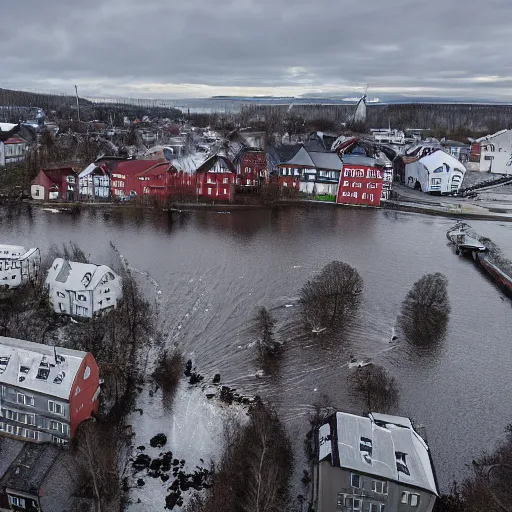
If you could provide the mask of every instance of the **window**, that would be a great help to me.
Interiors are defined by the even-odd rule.
[[[351,486],[354,487],[358,488],[362,487],[362,478],[357,474],[351,474]]]
[[[16,397],[16,403],[21,404],[29,406],[34,406],[34,398],[17,392]]]
[[[410,506],[415,507],[417,507],[419,503],[419,495],[417,494],[411,494],[410,496],[410,500],[409,502]]]
[[[84,373],[83,379],[86,380],[88,379],[91,373],[91,370],[89,366],[86,366]]]
[[[40,194],[40,190],[38,187],[35,191],[35,195],[37,198]]]
[[[398,472],[401,472],[407,475],[410,475],[410,473],[407,466],[406,458],[406,454],[403,452],[395,452],[396,460],[396,464]]]
[[[337,496],[337,507],[343,507],[345,504],[345,494],[341,493],[338,493]]]
[[[56,444],[66,444],[67,442],[66,440],[53,435],[51,437],[51,441]]]
[[[211,195],[212,192],[212,188],[208,188],[207,191],[208,195]]]
[[[9,495],[9,501],[10,505],[15,506],[21,508],[25,508],[25,499]]]
[[[343,186],[348,187],[350,186],[350,182],[348,181],[344,181],[343,184]]]
[[[82,294],[78,294],[78,300],[84,302],[88,301],[86,296]]]
[[[227,189],[222,189],[225,191],[223,192],[226,196],[227,192]]]
[[[65,298],[65,294],[62,292],[61,291],[57,291],[57,296],[61,298]]]
[[[65,312],[66,311],[66,307],[64,303],[60,302],[59,303],[59,308],[61,312]]]
[[[24,437],[35,440],[39,440],[39,433],[40,432],[29,429],[26,429],[25,435]]]
[[[362,188],[362,183],[358,182],[354,182],[356,183],[353,183],[353,187],[356,188]]]
[[[229,180],[228,179],[226,176],[224,179],[223,177],[223,183],[226,184],[227,184]]]
[[[387,494],[388,492],[388,486],[387,482],[373,480],[372,483],[372,491],[382,494]]]
[[[380,511],[378,512],[385,512],[386,505],[385,504],[381,504],[380,507]]]
[[[438,186],[441,185],[442,179],[440,178],[432,178],[431,180],[431,184],[434,186]]]
[[[401,498],[400,500],[402,504],[407,504],[408,502],[409,493],[404,491],[402,492],[401,493]]]
[[[48,410],[53,413],[61,415],[64,415],[64,409],[63,405],[49,400],[48,403]]]
[[[442,173],[443,171],[443,167],[441,166],[437,168],[432,172],[435,173]]]

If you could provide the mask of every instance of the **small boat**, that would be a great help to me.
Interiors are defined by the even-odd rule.
[[[468,234],[465,229],[464,225],[458,225],[452,229],[447,232],[447,237],[456,247],[457,253],[463,254],[467,252],[471,253],[476,252],[476,253],[487,252],[488,248],[483,244],[476,238]]]

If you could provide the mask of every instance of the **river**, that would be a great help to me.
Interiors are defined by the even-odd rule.
[[[132,267],[150,273],[160,291],[161,325],[168,344],[176,343],[208,381],[219,372],[223,382],[248,395],[257,393],[273,402],[295,441],[299,469],[305,468],[301,449],[311,405],[327,395],[329,403],[349,412],[361,413],[361,407],[347,389],[348,362],[351,354],[383,364],[396,379],[401,391],[397,413],[406,415],[425,427],[441,490],[447,491],[453,479],[460,480],[467,472],[467,465],[484,451],[492,449],[501,438],[506,425],[511,422],[512,396],[510,381],[512,329],[511,303],[467,260],[454,255],[444,235],[453,224],[451,219],[380,210],[328,208],[306,208],[218,213],[211,211],[169,214],[165,212],[89,209],[76,216],[26,207],[0,210],[1,242],[40,247],[43,253],[52,245],[72,241],[81,246],[93,262],[107,263],[110,256],[109,242],[113,242]],[[301,317],[296,298],[303,283],[331,260],[342,260],[356,267],[365,281],[364,304],[357,323],[337,342],[328,344],[292,337],[290,326]],[[449,294],[452,309],[447,334],[439,345],[423,352],[401,340],[394,348],[388,343],[404,296],[417,279],[430,272],[441,272],[449,278]],[[266,306],[277,319],[278,334],[285,345],[279,374],[258,378],[255,374],[260,368],[250,325],[258,306]],[[477,221],[470,223],[476,231],[493,239],[512,258],[512,224]]]

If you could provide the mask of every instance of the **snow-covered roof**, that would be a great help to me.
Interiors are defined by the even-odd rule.
[[[374,166],[376,163],[374,158],[365,155],[355,154],[342,154],[342,160],[343,164],[351,165]]]
[[[428,447],[421,437],[415,432],[409,419],[401,417],[378,414],[371,414],[367,417],[338,412],[336,416],[336,436],[333,440],[333,445],[338,453],[340,467],[398,482],[428,491],[437,495],[438,491],[429,455]]]
[[[477,143],[481,143],[489,140],[493,138],[503,134],[511,130],[503,129],[493,134],[487,135],[479,138],[474,141]]]
[[[116,275],[109,266],[101,265],[66,261],[62,258],[56,258],[52,264],[48,272],[46,283],[55,282],[59,282],[65,284],[66,289],[74,291],[90,290],[94,290],[104,276],[109,273],[116,277]]]
[[[0,336],[0,383],[27,390],[50,395],[63,399],[69,399],[70,392],[77,373],[87,352],[78,351],[60,347],[55,347],[12,338]]]
[[[85,177],[89,175],[95,170],[97,166],[95,163],[91,163],[81,172],[79,173],[78,177],[81,178]]]
[[[434,170],[446,164],[450,167],[458,169],[465,173],[466,170],[463,164],[458,160],[442,150],[434,151],[434,152],[419,159],[419,160],[426,168],[430,170]]]
[[[183,157],[179,157],[171,159],[170,163],[176,170],[181,171],[188,173],[194,173],[198,167],[204,163],[206,159],[204,154],[194,153]]]
[[[21,246],[9,245],[0,245],[0,259],[19,259],[28,252],[27,249]]]

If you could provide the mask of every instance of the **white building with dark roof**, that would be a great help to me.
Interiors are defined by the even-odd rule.
[[[408,418],[372,413],[365,417],[338,412],[325,424],[320,427],[318,433],[319,449],[317,507],[317,512],[432,512],[438,494],[438,490],[428,446],[415,430]]]
[[[52,306],[57,313],[83,317],[92,318],[96,313],[117,307],[118,302],[122,297],[122,280],[109,266],[67,261],[61,258],[56,258],[52,264],[45,282]]]
[[[39,273],[41,260],[39,248],[27,249],[21,246],[7,245],[0,245],[0,287],[11,288],[16,288],[36,279]]]
[[[0,434],[35,442],[51,442],[65,445],[74,434],[78,424],[94,415],[98,411],[99,381],[99,369],[92,355],[85,352],[35,343],[29,341],[0,337]]]

